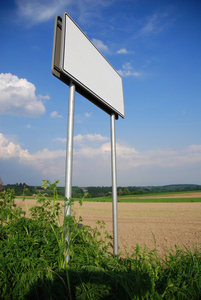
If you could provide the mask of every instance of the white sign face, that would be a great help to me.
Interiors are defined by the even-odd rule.
[[[61,38],[59,71],[68,79],[72,79],[78,87],[77,91],[83,95],[88,94],[88,99],[108,112],[113,112],[124,118],[124,104],[122,78],[118,73],[110,64],[99,51],[65,11],[62,16],[62,29]],[[69,81],[67,80],[67,85]]]

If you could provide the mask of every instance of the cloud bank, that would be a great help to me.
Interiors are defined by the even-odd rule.
[[[36,89],[34,85],[26,80],[27,79],[19,78],[16,76],[9,73],[1,73],[0,76],[0,114],[9,114],[17,116],[32,117],[36,117],[40,115],[45,113],[45,107],[41,100],[44,99],[49,99],[49,96],[36,95],[35,93]]]
[[[191,145],[181,150],[165,149],[157,149],[150,151],[139,152],[134,148],[123,144],[117,143],[116,147],[117,157],[117,167],[118,171],[119,185],[136,185],[140,178],[146,186],[148,181],[151,186],[156,172],[161,171],[165,179],[165,173],[171,173],[173,178],[176,173],[183,168],[191,170],[185,174],[181,179],[181,183],[183,178],[187,178],[186,183],[192,183],[190,175],[192,171],[196,175],[201,166],[201,145]],[[111,151],[111,146],[108,138],[97,134],[88,134],[86,135],[78,135],[74,137],[75,143],[73,158],[73,177],[74,184],[83,186],[90,185],[111,185],[110,163]],[[22,149],[20,145],[8,140],[1,132],[0,135],[0,161],[7,161],[14,158],[19,164],[19,175],[20,173],[20,166],[26,165],[33,169],[40,171],[43,176],[51,180],[60,179],[60,183],[64,185],[65,163],[66,151],[60,149],[52,151],[48,149],[43,149],[32,154],[29,153],[28,149]],[[3,178],[3,170],[1,170],[1,175]],[[180,179],[175,183],[180,183]],[[62,142],[66,141],[63,138]],[[16,181],[17,183],[17,174]]]

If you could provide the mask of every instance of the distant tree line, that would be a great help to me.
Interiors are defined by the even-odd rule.
[[[140,195],[150,193],[184,192],[187,191],[196,191],[201,190],[201,185],[187,184],[179,184],[177,185],[154,186],[144,187],[131,186],[125,187],[118,187],[117,192],[118,196],[135,195]],[[81,198],[86,197],[84,198],[107,197],[112,197],[112,187],[99,186],[95,187],[93,186],[85,187],[81,187],[73,186],[72,189],[72,198]],[[0,177],[0,193],[2,190],[13,189],[15,192],[16,196],[21,196],[23,195],[28,196],[32,196],[38,193],[44,193],[48,196],[52,196],[54,191],[49,190],[45,190],[39,186],[30,186],[25,183],[20,183],[3,185],[2,179]],[[63,197],[65,194],[65,187],[58,187],[57,190],[58,195]]]
[[[31,186],[29,186],[25,183],[19,183],[14,184],[10,184],[4,185],[3,184],[2,189],[5,190],[11,189],[15,191],[15,195],[18,196],[24,195],[26,196],[30,196],[37,193],[37,187]]]

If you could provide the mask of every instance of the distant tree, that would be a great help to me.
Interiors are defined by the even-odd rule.
[[[142,189],[137,189],[132,193],[135,195],[143,194],[144,193]]]
[[[24,195],[27,196],[31,196],[31,193],[29,189],[27,188],[25,188],[24,191]]]
[[[1,176],[0,179],[0,193],[3,189],[3,182]]]
[[[127,195],[131,193],[130,192],[128,188],[129,187],[125,187],[123,193],[123,195]]]
[[[118,192],[118,194],[120,197],[123,193],[122,189],[119,189]]]

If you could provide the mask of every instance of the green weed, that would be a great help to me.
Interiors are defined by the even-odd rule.
[[[0,287],[1,299],[107,299],[201,299],[201,253],[199,247],[193,251],[186,249],[182,250],[177,247],[167,253],[165,259],[159,257],[156,250],[142,249],[138,244],[131,254],[127,253],[125,257],[114,255],[110,252],[112,248],[112,239],[106,231],[104,222],[98,220],[96,229],[82,224],[81,209],[77,220],[74,215],[64,218],[64,222],[60,222],[64,207],[58,202],[57,187],[58,181],[52,184],[49,180],[43,180],[43,188],[52,190],[54,196],[52,200],[42,195],[37,195],[37,205],[31,208],[27,218],[24,211],[15,205],[13,191],[9,190],[1,194],[0,207]],[[65,261],[67,250],[70,256],[68,267]],[[69,242],[65,240],[66,229],[70,237]],[[73,202],[71,198],[71,206]]]

